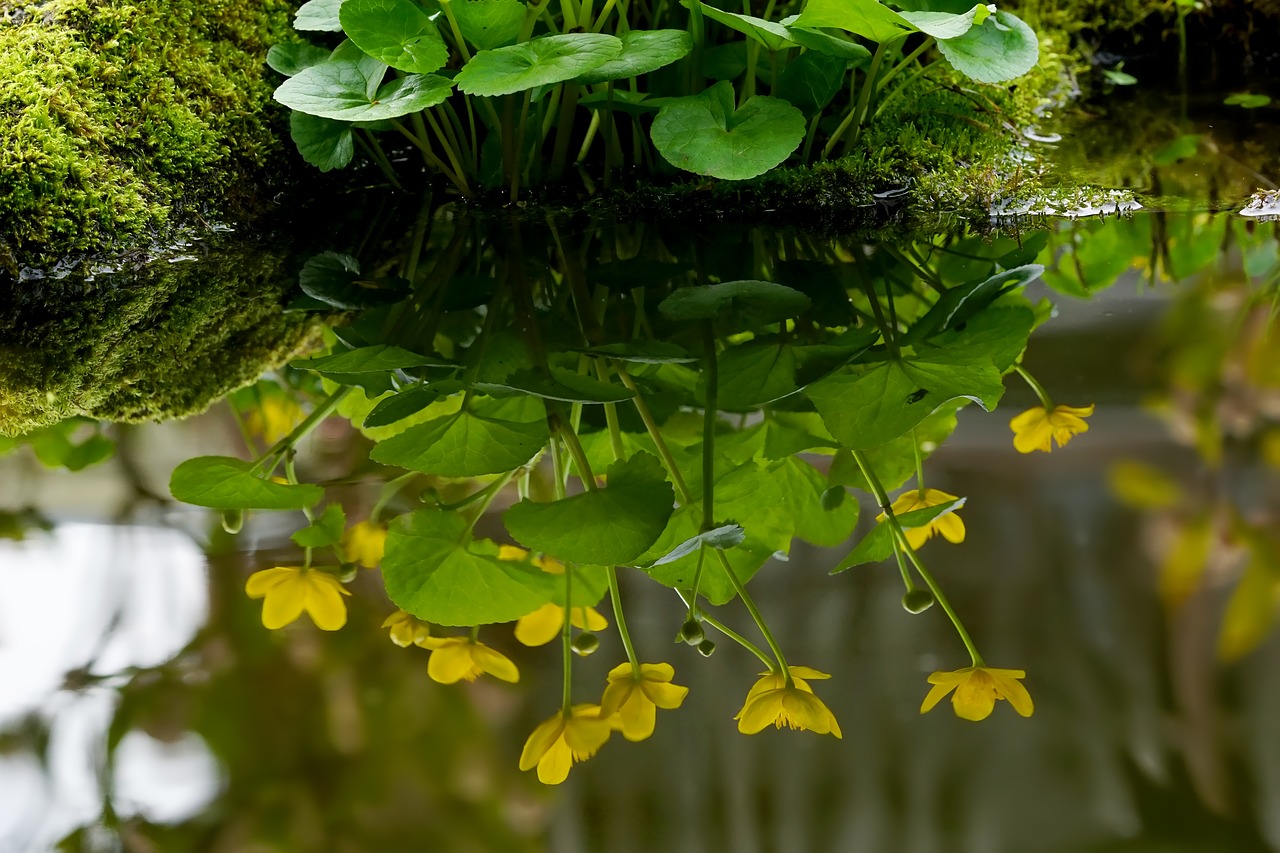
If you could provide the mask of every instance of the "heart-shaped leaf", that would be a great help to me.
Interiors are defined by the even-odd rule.
[[[832,27],[845,30],[879,43],[887,43],[917,31],[917,27],[895,12],[875,0],[808,0],[803,11],[795,22],[796,26],[808,28]]]
[[[661,30],[631,30],[621,36],[622,48],[619,54],[578,78],[578,83],[590,85],[616,80],[629,79],[657,70],[681,59],[692,50],[692,39],[687,31],[665,29]]]
[[[662,156],[678,168],[698,174],[728,180],[743,180],[759,176],[785,161],[802,141],[806,128],[804,114],[781,98],[755,96],[735,110],[733,85],[722,80],[699,95],[672,99],[659,112],[651,127],[651,139]]]
[[[344,32],[362,51],[396,69],[412,73],[428,74],[441,68],[448,62],[448,50],[434,22],[411,0],[347,0],[340,9],[340,21]]]
[[[673,510],[674,493],[658,460],[650,454],[640,453],[614,464],[608,470],[607,487],[547,503],[539,503],[526,500],[512,506],[504,515],[504,524],[516,541],[528,548],[546,553],[564,561],[600,565],[628,564],[651,547],[662,533]]]
[[[461,411],[410,428],[377,444],[369,457],[380,463],[447,477],[470,477],[507,472],[528,462],[547,442],[549,435],[545,420],[518,422]]]
[[[364,122],[395,118],[428,108],[444,101],[452,89],[452,82],[442,76],[413,74],[391,80],[379,86],[371,97],[368,93],[372,80],[363,64],[347,60],[331,61],[307,68],[283,83],[273,94],[277,101],[297,111],[320,117],[352,122]]]
[[[547,86],[573,79],[616,57],[622,51],[622,41],[606,34],[573,33],[541,37],[516,45],[477,52],[457,75],[456,80],[459,90],[469,95],[498,96],[520,92],[540,86]]]
[[[302,31],[324,31],[337,32],[341,31],[341,24],[339,18],[339,13],[344,0],[308,0],[298,10],[295,16],[294,25],[295,29]]]
[[[900,12],[901,16],[921,31],[940,40],[957,38],[962,36],[975,26],[979,25],[993,13],[994,6],[979,4],[964,12],[959,13],[925,10]]]
[[[1014,79],[1030,71],[1039,60],[1039,47],[1036,35],[1028,25],[1011,13],[1000,10],[958,38],[940,39],[937,44],[944,57],[959,71],[972,79],[982,82],[995,83]]]
[[[175,469],[170,480],[170,491],[175,499],[190,504],[218,509],[249,509],[298,510],[314,506],[324,498],[324,489],[314,485],[292,485],[272,482],[254,474],[252,463],[230,457],[206,456],[186,460]]]

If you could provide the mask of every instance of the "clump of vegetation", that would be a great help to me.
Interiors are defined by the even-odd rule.
[[[0,3],[0,238],[0,256],[29,262],[51,254],[96,250],[123,241],[136,242],[149,231],[165,225],[185,204],[218,200],[232,210],[242,201],[246,175],[255,174],[281,150],[261,54],[283,36],[291,3],[276,0],[247,4],[234,0],[127,2],[123,0],[9,0]]]
[[[0,285],[0,435],[17,435],[78,415],[120,422],[138,422],[191,415],[285,361],[316,339],[318,322],[281,311],[284,298],[293,285],[281,255],[259,245],[215,251],[199,265],[187,263],[152,265],[130,275],[117,275],[108,283],[71,280]]]

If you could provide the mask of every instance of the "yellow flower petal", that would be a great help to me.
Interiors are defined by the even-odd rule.
[[[996,700],[1003,699],[1009,701],[1016,712],[1025,717],[1031,716],[1034,708],[1030,695],[1020,680],[1025,677],[1025,671],[972,666],[952,672],[935,672],[927,679],[933,686],[921,706],[921,713],[927,713],[945,696],[954,690],[952,698],[953,709],[958,717],[973,721],[981,721],[992,713]]]
[[[522,644],[533,647],[547,644],[560,634],[563,626],[563,607],[553,603],[547,603],[533,612],[522,617],[516,622],[515,637]]]
[[[377,567],[382,559],[388,532],[386,528],[367,519],[354,525],[344,533],[341,544],[346,559],[369,569]]]
[[[611,676],[602,696],[600,713],[602,717],[610,717],[618,713],[619,709],[630,699],[632,693],[638,686],[637,682],[629,677],[615,681]],[[630,664],[623,664],[622,667],[630,671]]]
[[[771,723],[780,729],[784,724],[792,729],[806,729],[822,734],[829,733],[841,739],[842,734],[834,716],[803,679],[794,676],[798,672],[812,673],[812,677],[825,678],[827,674],[802,667],[792,667],[793,684],[786,687],[784,677],[779,673],[766,673],[753,687],[742,710],[738,713],[739,731],[745,734],[756,734]]]
[[[953,683],[935,683],[929,692],[921,705],[920,711],[921,715],[931,710],[947,695],[955,688],[957,682]]]
[[[1091,404],[1085,407],[1055,406],[1052,412],[1048,412],[1043,406],[1035,407],[1019,414],[1010,421],[1010,427],[1014,434],[1014,447],[1021,453],[1027,454],[1036,451],[1050,452],[1055,441],[1059,447],[1065,446],[1073,436],[1088,431],[1088,425],[1083,419],[1093,415],[1095,406]]]
[[[297,619],[302,614],[305,598],[305,591],[295,580],[285,580],[266,593],[263,606],[262,621],[265,627],[272,630],[281,628]]]
[[[303,585],[304,595],[303,606],[318,628],[328,631],[338,630],[345,625],[347,618],[347,610],[341,596],[349,594],[334,575],[313,570],[303,574],[298,582]]]
[[[469,642],[463,638],[447,638],[434,649],[428,662],[428,674],[431,679],[442,684],[452,684],[462,680],[473,681],[481,674],[481,670],[473,660]]]
[[[519,682],[519,671],[515,664],[506,656],[487,646],[479,643],[475,643],[471,645],[472,659],[481,670],[501,680],[511,683]]]
[[[1034,711],[1034,705],[1029,693],[1019,679],[1025,678],[1025,672],[1018,670],[1007,670],[993,669],[989,671],[996,683],[997,695],[1009,702],[1016,712],[1023,717],[1031,717]]]
[[[556,785],[565,781],[574,761],[573,753],[562,735],[547,750],[537,764],[537,774],[540,782],[549,785]]]
[[[689,691],[689,687],[662,682],[651,681],[646,679],[640,683],[640,690],[650,703],[665,710],[673,710],[679,708],[682,704]]]
[[[535,767],[550,748],[553,743],[559,739],[566,719],[559,714],[539,724],[525,742],[519,762],[520,771],[529,771]]]
[[[616,726],[627,740],[635,742],[646,739],[652,735],[656,726],[656,708],[653,702],[647,700],[642,692],[633,690],[626,701],[619,707],[614,718],[617,722]]]
[[[595,608],[587,607],[588,608],[576,607],[572,609],[571,624],[577,628],[594,632],[598,632],[607,628],[609,623]]]
[[[298,573],[298,568],[282,567],[278,567],[254,572],[247,580],[245,589],[247,595],[251,598],[262,598],[273,588],[280,583],[294,577]]]
[[[945,539],[954,544],[958,544],[964,542],[966,531],[964,523],[956,513],[952,512],[935,519],[933,526]]]

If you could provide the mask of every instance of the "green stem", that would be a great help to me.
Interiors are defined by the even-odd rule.
[[[1052,401],[1047,392],[1041,384],[1020,364],[1015,363],[1014,370],[1023,378],[1036,394],[1047,412],[1052,412],[1054,407]]]
[[[894,553],[907,594],[913,592],[916,588],[903,557],[902,550],[895,536],[892,542]]]
[[[370,511],[369,521],[376,524],[383,509],[408,483],[418,476],[418,472],[411,471],[386,483],[383,487],[378,498]]]
[[[873,284],[864,277],[861,282],[867,296],[877,324],[882,334],[886,347],[895,359],[900,358],[900,352],[897,346],[893,330],[884,316],[881,305]]]
[[[724,635],[755,655],[770,671],[774,671],[775,665],[765,652],[756,645],[726,625],[705,612],[696,608],[696,599],[687,596],[679,590],[675,590],[677,594],[689,609],[690,613],[696,612],[698,618],[704,623],[710,625]]]
[[[925,485],[923,471],[923,461],[920,446],[916,434],[915,427],[911,432],[917,482],[917,489],[922,495],[925,490]]]
[[[640,676],[640,665],[627,626],[621,603],[616,568],[610,565],[606,570],[613,611],[621,639],[633,672],[638,679]]]
[[[718,384],[717,343],[711,321],[703,321],[703,334],[705,366],[705,392],[702,457],[703,481],[703,510],[702,533],[714,528],[714,489],[715,485],[714,450],[718,410]]]
[[[352,386],[344,386],[333,393],[319,404],[290,434],[280,440],[255,461],[255,467],[274,459],[287,450],[293,447],[333,412],[341,402],[352,390]],[[273,462],[270,468],[263,471],[264,475],[268,475],[275,466]]]

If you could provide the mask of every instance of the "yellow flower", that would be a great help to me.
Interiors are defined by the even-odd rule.
[[[933,686],[921,706],[921,714],[928,712],[945,696],[953,690],[952,702],[956,715],[966,720],[981,721],[992,713],[996,700],[1005,699],[1023,717],[1031,717],[1034,708],[1031,696],[1019,680],[1025,678],[1025,672],[1021,670],[1000,669],[981,666],[973,666],[951,672],[935,672],[927,679]]]
[[[923,526],[905,529],[906,538],[912,549],[918,549],[936,533],[940,533],[948,541],[957,544],[964,541],[966,532],[965,524],[954,511],[934,519]],[[933,488],[921,490],[911,490],[898,497],[890,507],[896,517],[912,511],[924,509],[959,500],[955,496]],[[883,520],[885,516],[882,512],[876,520]]]
[[[590,758],[608,741],[612,730],[609,721],[602,718],[600,706],[592,704],[574,705],[567,714],[559,713],[539,725],[531,734],[525,743],[519,763],[520,770],[526,771],[536,767],[539,780],[548,785],[559,784],[565,780],[573,764]]]
[[[828,674],[804,666],[791,666],[790,670],[793,682],[792,686],[787,687],[782,673],[765,672],[748,693],[743,707],[735,717],[740,733],[756,734],[772,722],[779,729],[785,724],[792,729],[810,730],[820,734],[830,733],[839,739],[843,736],[834,715],[815,695],[805,679],[827,679]]]
[[[452,684],[462,680],[470,682],[487,673],[501,680],[514,683],[519,681],[519,672],[514,663],[504,655],[485,645],[465,637],[454,637],[444,638],[426,637],[418,644],[433,651],[428,663],[428,676],[440,684]]]
[[[390,629],[390,639],[397,645],[403,648],[414,644],[425,647],[427,641],[430,637],[428,624],[402,610],[391,615],[382,623],[382,627]]]
[[[1094,414],[1095,405],[1091,404],[1086,407],[1055,406],[1051,413],[1042,406],[1032,408],[1014,417],[1009,424],[1014,434],[1014,446],[1020,453],[1027,454],[1038,450],[1050,453],[1053,441],[1063,448],[1073,436],[1087,431],[1089,427],[1084,419]]]
[[[657,706],[667,710],[679,708],[688,692],[688,687],[671,684],[675,669],[668,663],[641,664],[639,673],[634,672],[630,663],[623,663],[608,673],[608,683],[601,702],[601,717],[608,718],[613,728],[620,731],[628,741],[640,741],[652,735],[655,727]]]
[[[248,579],[245,588],[249,598],[265,598],[261,620],[268,629],[280,628],[296,620],[305,609],[319,629],[330,631],[338,630],[346,623],[347,611],[341,596],[350,594],[334,575],[322,571],[295,567],[277,567],[253,573]]]
[[[518,641],[527,646],[542,646],[560,635],[564,622],[564,608],[554,603],[549,603],[522,617],[516,623],[515,636]],[[595,632],[608,628],[608,622],[595,608],[574,607],[572,611],[571,624],[578,628]]]
[[[387,534],[387,528],[368,520],[357,523],[345,531],[342,538],[342,550],[348,560],[369,569],[377,567],[383,556]]]
[[[293,429],[303,418],[303,411],[292,399],[277,394],[264,397],[258,406],[252,409],[246,414],[245,421],[246,428],[254,435],[260,437],[267,445],[272,445],[289,435]]]

